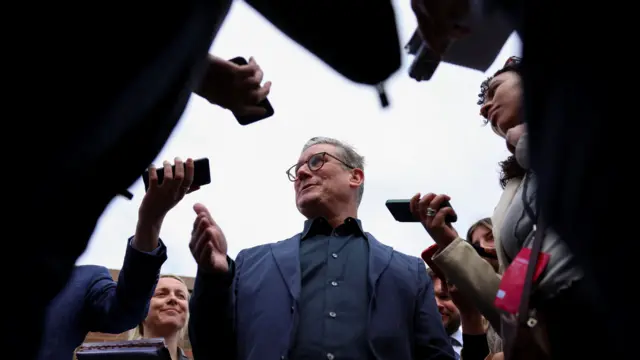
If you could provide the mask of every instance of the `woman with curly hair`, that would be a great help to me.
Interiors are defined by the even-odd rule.
[[[538,216],[536,203],[537,195],[537,180],[534,172],[529,171],[527,131],[522,121],[522,90],[519,58],[513,57],[492,77],[481,85],[481,113],[494,132],[504,139],[512,156],[502,163],[501,183],[505,188],[492,218],[496,254],[500,265],[499,272],[503,273],[523,249],[531,246],[534,236],[543,236],[541,251],[549,255],[548,263],[536,281],[532,294],[529,308],[535,312],[537,321],[532,330],[534,334],[527,356],[538,359],[552,359],[580,358],[594,355],[607,347],[587,348],[583,344],[597,344],[601,337],[595,329],[604,328],[604,314],[590,303],[582,269],[562,239],[549,227],[542,234],[535,233]],[[434,262],[461,293],[474,301],[478,309],[490,322],[494,329],[501,329],[501,314],[494,304],[501,280],[491,265],[487,263],[469,243],[460,238],[454,229],[444,221],[446,216],[455,214],[451,207],[439,208],[443,201],[451,199],[446,195],[428,194],[421,198],[419,193],[412,200],[412,210],[419,218],[440,249],[430,260]],[[579,326],[586,315],[590,320],[590,327]],[[510,334],[501,332],[503,339]]]

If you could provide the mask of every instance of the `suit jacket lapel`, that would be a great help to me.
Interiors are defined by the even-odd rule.
[[[366,232],[366,235],[369,241],[369,284],[373,294],[375,295],[376,286],[380,277],[389,265],[394,249],[379,242],[370,234]]]
[[[292,238],[271,245],[271,249],[276,263],[283,278],[293,298],[297,300],[300,294],[301,278],[299,254],[300,235],[297,235]]]

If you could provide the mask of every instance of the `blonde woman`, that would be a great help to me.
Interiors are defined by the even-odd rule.
[[[166,344],[170,352],[172,360],[189,360],[180,348],[179,344],[186,334],[189,317],[189,294],[187,285],[180,277],[172,275],[162,275],[159,280],[152,298],[149,305],[149,311],[144,321],[131,331],[129,338],[133,340],[145,338],[164,338]]]

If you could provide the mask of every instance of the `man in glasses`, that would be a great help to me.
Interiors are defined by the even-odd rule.
[[[286,172],[294,187],[297,208],[307,219],[300,233],[286,240],[241,251],[234,262],[227,255],[227,242],[220,228],[203,205],[195,205],[196,217],[190,248],[198,264],[198,272],[191,302],[190,340],[195,358],[240,359],[246,360],[255,359],[455,359],[455,354],[441,321],[435,301],[433,286],[422,260],[402,254],[383,244],[364,231],[357,214],[364,190],[364,158],[351,147],[335,139],[316,137],[307,142],[297,162]]]

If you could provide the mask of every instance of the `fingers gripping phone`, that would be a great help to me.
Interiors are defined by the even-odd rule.
[[[241,115],[239,116],[235,114],[234,115],[239,124],[243,125],[247,125],[272,116],[274,115],[274,110],[272,106],[267,98],[266,98],[256,105],[265,109],[266,113],[262,115]],[[248,64],[247,60],[242,57],[236,57],[229,60],[229,61],[241,66]]]
[[[202,158],[200,159],[194,160],[194,176],[191,188],[199,187],[211,183],[210,169],[209,164],[209,158]],[[156,172],[158,179],[158,184],[162,184],[164,176],[164,167],[156,168]],[[147,169],[142,175],[145,188],[145,192],[149,187],[149,174]],[[175,173],[175,163],[172,167],[172,172]]]
[[[386,205],[388,209],[391,213],[396,221],[401,222],[420,222],[420,219],[416,219],[411,212],[410,207],[410,199],[403,199],[401,200],[387,200]],[[453,223],[457,221],[457,215],[456,214],[452,215],[446,215],[445,222],[449,223]],[[440,208],[448,207],[452,207],[449,201],[445,199],[441,204]]]

